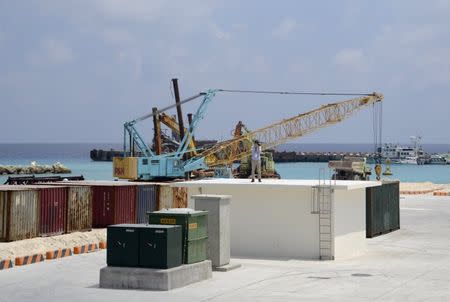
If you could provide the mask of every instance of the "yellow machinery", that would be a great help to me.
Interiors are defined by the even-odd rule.
[[[192,138],[200,120],[205,116],[207,106],[217,92],[244,93],[265,93],[321,95],[340,95],[340,94],[252,91],[211,89],[179,102],[182,104],[201,97],[202,101],[189,127],[186,131],[176,152],[164,154],[155,154],[147,145],[135,127],[136,123],[153,116],[155,113],[148,114],[124,124],[124,159],[114,158],[114,176],[127,179],[146,180],[158,178],[177,178],[182,177],[193,171],[223,167],[230,167],[234,162],[248,157],[251,153],[251,142],[256,139],[261,142],[263,150],[271,149],[278,145],[311,133],[321,128],[335,124],[341,121],[362,109],[380,102],[383,98],[382,94],[377,93],[367,94],[358,94],[359,97],[336,103],[329,104],[278,122],[258,130],[238,133],[232,139],[218,143],[212,147],[200,152],[194,153],[195,145]],[[173,131],[180,130],[176,122],[168,116],[162,115],[162,119]],[[143,155],[139,157],[133,157],[135,145]],[[129,147],[132,152],[127,152],[127,137],[131,138]],[[159,111],[159,114],[175,106],[169,106]],[[194,154],[186,159],[185,153]]]
[[[159,118],[160,122],[161,122],[168,127],[173,131],[179,135],[180,135],[180,130],[178,122],[172,117],[163,112],[164,113],[160,113]],[[192,156],[196,156],[197,154],[194,140],[192,139],[191,139],[188,146],[189,150],[194,150],[190,152]],[[188,129],[185,128],[184,134],[188,132]]]
[[[262,143],[262,149],[266,150],[291,140],[304,136],[324,127],[338,123],[360,110],[383,100],[383,95],[378,93],[372,94],[355,98],[345,101],[329,104],[302,114],[286,119],[263,128],[245,133],[226,141],[217,144],[211,148],[199,154],[200,157],[204,157],[206,165],[210,167],[223,166],[230,166],[234,161],[248,157],[251,153],[251,142],[256,139]]]

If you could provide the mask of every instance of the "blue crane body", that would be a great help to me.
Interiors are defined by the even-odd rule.
[[[212,100],[218,90],[211,89],[183,101],[182,103],[190,101],[199,97],[203,98],[193,118],[192,122],[189,126],[176,151],[172,153],[167,153],[159,155],[155,154],[147,145],[135,127],[137,123],[152,116],[152,113],[128,122],[124,123],[124,151],[123,158],[114,158],[114,176],[116,177],[143,180],[149,180],[157,178],[177,178],[184,177],[186,173],[196,170],[208,168],[203,157],[196,157],[186,160],[182,159],[184,154],[193,151],[188,149],[189,143],[196,131],[200,122],[205,116],[206,110],[208,105]],[[143,156],[138,157],[133,157],[133,152],[127,152],[127,137],[130,136],[130,150],[136,145]],[[161,110],[161,112],[174,106],[170,106]],[[130,174],[125,171],[127,168],[132,171]],[[136,170],[129,165],[136,166]]]

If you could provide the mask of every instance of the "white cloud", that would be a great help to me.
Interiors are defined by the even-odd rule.
[[[37,65],[42,64],[56,64],[54,65],[70,63],[74,60],[74,54],[72,50],[65,42],[61,40],[51,39],[46,39],[41,41],[41,45],[34,53],[30,54],[30,62]]]
[[[281,39],[288,39],[292,37],[292,35],[297,28],[298,26],[296,20],[291,17],[285,17],[280,23],[277,27],[273,29],[272,34],[275,37]]]
[[[334,58],[334,63],[339,66],[349,70],[359,72],[364,71],[368,71],[369,65],[363,51],[360,49],[343,49],[336,54]]]

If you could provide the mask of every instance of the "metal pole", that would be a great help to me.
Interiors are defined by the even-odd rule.
[[[191,113],[189,113],[187,114],[189,126],[193,125],[192,124],[193,114]],[[195,141],[194,135],[193,137],[192,135],[192,140]]]
[[[156,155],[160,155],[162,153],[161,134],[161,128],[159,116],[158,111],[156,107],[153,107],[152,110],[153,115],[154,133],[154,151]]]
[[[179,89],[178,84],[178,79],[172,79],[173,86],[174,90],[176,105],[177,112],[178,118],[179,129],[180,135],[180,140],[181,142],[184,137],[185,133],[184,132],[184,127],[182,111],[180,101]]]

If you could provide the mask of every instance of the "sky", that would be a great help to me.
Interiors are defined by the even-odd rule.
[[[150,112],[152,107],[163,107],[175,103],[170,79],[178,78],[182,99],[210,88],[291,91],[309,91],[353,93],[383,92],[383,142],[408,142],[411,135],[422,135],[424,143],[450,143],[450,104],[448,89],[450,82],[450,0],[365,1],[361,0],[321,1],[258,1],[212,0],[206,1],[120,0],[16,0],[0,0],[0,142],[122,142],[123,123]],[[241,120],[251,129],[256,129],[326,104],[351,98],[346,96],[285,96],[218,93],[209,106],[197,132],[197,138],[228,139],[236,123]],[[293,141],[297,143],[373,143],[373,110],[369,107],[345,121]],[[151,140],[153,123],[151,119],[140,123],[139,128],[145,138]],[[199,103],[194,101],[183,107],[183,113],[196,112]]]

